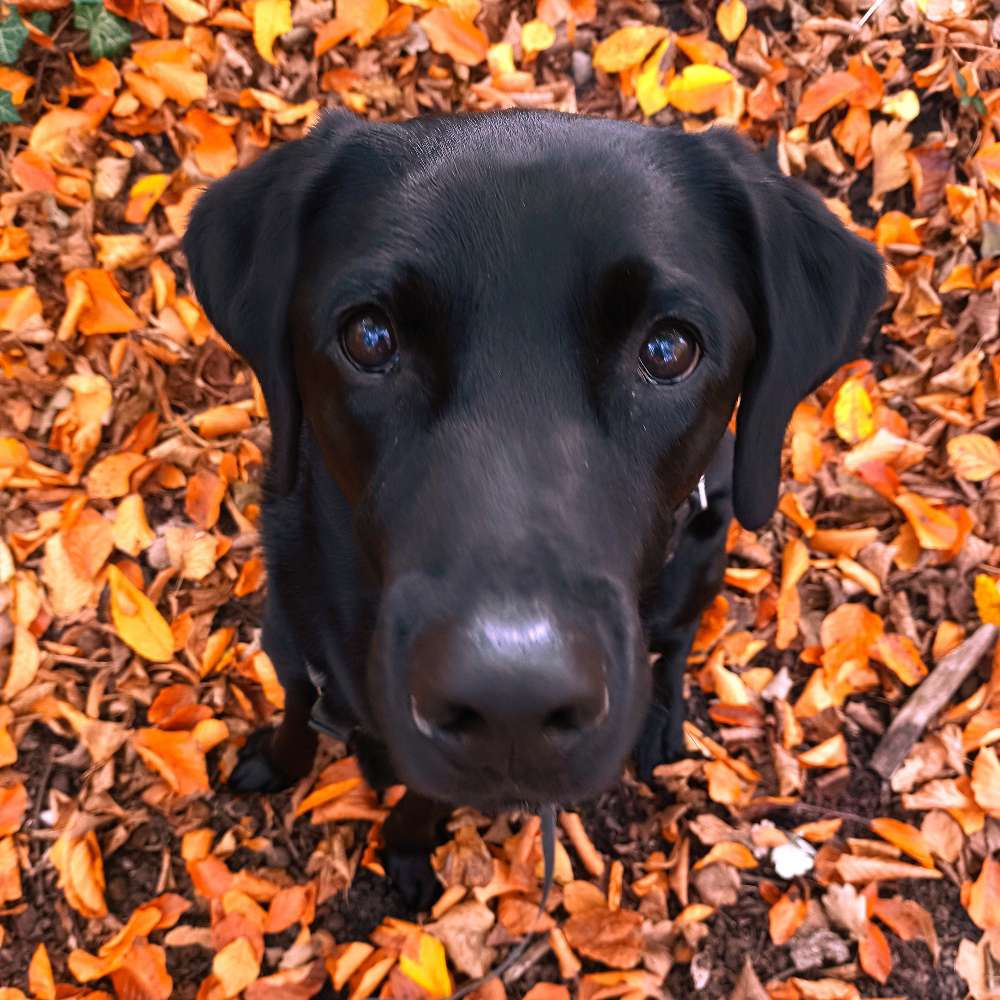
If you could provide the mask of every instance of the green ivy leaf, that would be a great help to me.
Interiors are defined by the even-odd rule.
[[[21,122],[22,118],[13,103],[11,93],[5,90],[0,90],[0,123],[7,124],[16,124]]]
[[[29,17],[30,23],[39,31],[47,35],[51,33],[53,18],[51,12],[43,10],[36,10]]]
[[[0,63],[8,65],[14,64],[20,55],[28,35],[28,30],[16,9],[12,9],[6,18],[0,19]]]
[[[132,40],[131,29],[125,20],[113,14],[104,7],[103,0],[74,0],[74,26],[88,32],[91,52],[94,58],[111,57],[121,54],[130,44]]]

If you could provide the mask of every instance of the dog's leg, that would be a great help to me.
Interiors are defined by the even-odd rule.
[[[634,753],[637,772],[641,779],[649,781],[656,765],[680,758],[684,751],[683,725],[684,715],[683,680],[691,645],[698,628],[701,612],[721,589],[726,563],[725,541],[732,516],[732,438],[727,433],[706,475],[706,507],[697,506],[684,525],[674,553],[661,574],[658,602],[648,616],[651,650],[659,655],[653,667],[653,698],[649,714]]]
[[[431,853],[448,837],[445,826],[453,808],[408,790],[391,811],[382,828],[383,847],[382,858],[387,877],[393,883],[411,912],[418,913],[428,911],[440,894],[441,887],[430,863]],[[356,756],[365,779],[371,787],[380,792],[398,782],[387,749],[382,742],[361,730],[356,730],[349,742],[350,751]]]
[[[246,793],[274,793],[289,787],[307,774],[312,766],[318,743],[317,735],[310,727],[310,715],[318,693],[311,683],[307,681],[290,684],[285,687],[285,710],[283,719],[276,729],[263,728],[253,732],[239,754],[239,760],[226,785],[230,790]]]
[[[408,908],[417,914],[429,910],[441,893],[442,888],[430,863],[431,853],[448,837],[445,825],[452,811],[450,806],[426,798],[412,791],[408,791],[391,812],[382,829],[384,843],[383,860],[387,876],[397,888]]]

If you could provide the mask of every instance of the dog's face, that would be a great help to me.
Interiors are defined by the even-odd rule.
[[[647,711],[649,680],[640,610],[658,580],[678,508],[706,467],[742,394],[735,476],[737,514],[754,526],[773,508],[783,427],[796,401],[850,355],[882,290],[876,256],[846,232],[812,198],[763,166],[731,135],[683,136],[620,123],[541,114],[434,119],[380,127],[331,117],[308,137],[214,187],[197,209],[186,242],[197,292],[217,329],[253,364],[267,396],[274,432],[273,488],[282,493],[295,488],[299,433],[304,420],[321,449],[326,470],[355,512],[355,543],[378,597],[364,671],[368,710],[405,783],[433,797],[482,805],[573,798],[599,790],[615,779]]]

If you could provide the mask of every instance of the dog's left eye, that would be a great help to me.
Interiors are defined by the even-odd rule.
[[[343,326],[341,337],[342,348],[347,356],[357,367],[369,372],[385,372],[393,367],[398,357],[397,342],[388,318],[380,311],[372,309],[358,312],[352,315]]]
[[[659,321],[644,342],[640,351],[640,369],[650,380],[662,384],[673,384],[687,377],[697,366],[700,356],[700,349],[695,332],[685,324],[676,320],[667,319]]]

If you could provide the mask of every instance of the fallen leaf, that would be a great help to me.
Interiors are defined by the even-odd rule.
[[[118,635],[134,651],[154,662],[167,662],[173,657],[173,636],[168,625],[152,602],[114,565],[108,567],[108,577],[111,617]]]

